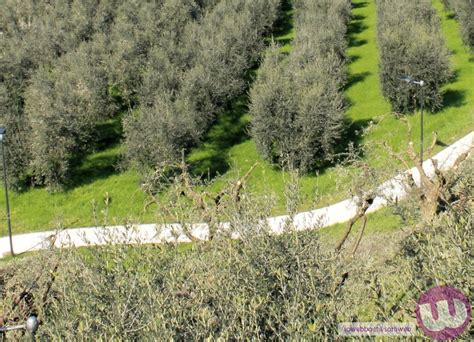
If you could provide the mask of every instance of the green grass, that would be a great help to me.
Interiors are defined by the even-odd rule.
[[[119,141],[113,141],[100,147],[97,152],[89,155],[82,161],[72,180],[73,186],[62,193],[49,194],[45,189],[31,189],[22,193],[10,193],[13,231],[17,233],[46,230],[62,225],[66,227],[86,226],[104,223],[104,217],[108,217],[107,224],[120,224],[127,220],[142,222],[152,222],[155,216],[153,209],[143,212],[146,197],[140,189],[140,178],[135,171],[118,172],[114,168],[120,149]],[[347,117],[351,124],[348,130],[349,137],[356,138],[359,130],[363,128],[372,120],[378,123],[360,143],[372,141],[386,141],[396,150],[402,149],[407,142],[405,125],[390,114],[390,107],[381,94],[378,73],[378,52],[376,42],[376,20],[375,1],[354,0],[353,18],[350,26],[348,55],[352,59],[348,66],[349,82],[345,92],[348,102]],[[191,152],[188,158],[195,173],[215,177],[208,190],[214,191],[219,189],[230,180],[244,173],[257,161],[259,164],[248,180],[248,188],[257,193],[274,193],[278,197],[274,213],[282,213],[285,207],[284,194],[286,174],[268,164],[259,157],[253,140],[248,137],[247,131],[250,118],[247,112],[248,96],[244,95],[233,101],[232,109],[223,114],[209,132],[202,145]],[[434,0],[434,4],[442,20],[442,28],[447,45],[452,52],[451,61],[457,78],[445,88],[445,109],[436,113],[428,113],[425,120],[425,132],[438,131],[440,143],[434,153],[468,133],[473,128],[474,106],[474,67],[473,57],[462,43],[457,22],[444,11],[440,0]],[[313,208],[318,197],[317,206],[323,206],[349,196],[348,190],[341,190],[336,169],[328,167],[315,174],[303,177],[301,181],[301,190],[305,199],[300,209]],[[295,34],[292,25],[293,10],[287,5],[285,14],[280,22],[274,40],[282,44],[282,51],[291,52],[291,40]],[[365,157],[372,166],[381,166],[389,157],[385,151],[380,150]],[[419,113],[409,117],[414,133],[419,131]],[[104,202],[107,192],[111,202],[106,213]],[[3,192],[0,196],[0,207],[4,207]],[[5,225],[1,225],[1,234],[6,235]],[[414,142],[418,146],[418,137],[415,133]],[[93,206],[97,215],[94,219]],[[384,215],[378,217],[383,221]],[[4,215],[0,219],[4,222]]]

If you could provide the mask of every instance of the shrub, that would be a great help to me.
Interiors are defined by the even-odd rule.
[[[418,1],[395,1],[379,0],[377,4],[378,14],[378,41],[380,52],[380,75],[383,93],[390,102],[394,111],[399,112],[408,112],[413,110],[422,100],[424,105],[432,110],[439,109],[442,105],[441,87],[452,77],[449,67],[449,54],[440,31],[440,23],[435,11],[431,6],[431,2],[426,0]],[[416,85],[403,83],[399,78],[406,75],[411,76],[415,79],[425,81],[425,86],[421,88]]]
[[[262,220],[270,215],[269,195],[257,197],[246,191],[239,193],[239,200],[225,198],[220,211],[240,236],[240,240],[230,240],[224,233],[206,242],[195,242],[190,245],[111,245],[93,248],[52,250],[16,259],[0,266],[0,291],[3,299],[0,316],[2,324],[19,323],[31,314],[37,314],[41,322],[37,337],[46,340],[149,340],[333,340],[338,335],[337,326],[340,322],[375,321],[388,322],[413,322],[416,301],[422,292],[433,286],[449,283],[463,291],[472,301],[472,241],[472,158],[463,163],[453,176],[445,174],[451,182],[441,189],[446,206],[428,226],[404,227],[395,256],[387,257],[385,245],[379,247],[382,258],[374,260],[374,246],[367,252],[371,255],[351,258],[335,253],[331,245],[320,240],[319,234],[311,231],[299,231],[289,222],[280,236],[271,235]],[[192,220],[196,212],[202,212],[198,204],[186,208],[182,195],[178,193],[179,202],[162,203],[168,212],[180,212]],[[289,183],[287,192],[288,207],[296,208],[299,186]],[[180,190],[180,184],[172,184],[173,190]],[[424,201],[417,196],[412,203]],[[12,339],[22,337],[10,332]]]
[[[270,48],[260,68],[257,80],[251,91],[252,135],[261,154],[268,160],[281,166],[286,166],[306,172],[313,169],[330,156],[342,132],[344,105],[343,87],[346,81],[345,66],[346,31],[350,16],[350,2],[344,0],[328,2],[324,1],[301,1],[295,2],[296,12],[295,24],[297,35],[293,43],[293,50],[288,58],[274,45]]]
[[[276,236],[269,234],[268,227],[260,221],[269,211],[267,199],[254,197],[244,192],[238,203],[231,200],[222,209],[225,216],[231,220],[234,229],[242,234],[240,241],[233,241],[221,236],[204,243],[197,242],[184,250],[180,245],[156,246],[140,246],[114,245],[84,250],[69,250],[46,252],[30,264],[34,271],[26,272],[14,272],[28,265],[20,260],[0,287],[5,303],[13,301],[18,288],[28,283],[28,306],[15,307],[14,314],[22,317],[35,312],[42,322],[37,338],[73,340],[84,338],[122,340],[187,340],[222,339],[226,340],[318,339],[337,334],[338,312],[346,313],[341,307],[342,303],[344,274],[351,268],[351,264],[331,250],[325,248],[314,232],[298,232],[289,224],[284,235]],[[168,209],[174,210],[182,204],[173,203]],[[13,315],[4,312],[7,323]]]

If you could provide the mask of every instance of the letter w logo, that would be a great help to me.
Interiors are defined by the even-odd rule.
[[[426,328],[434,332],[438,332],[446,328],[457,328],[464,324],[464,323],[468,317],[468,313],[465,304],[461,301],[454,298],[453,301],[455,312],[452,316],[449,312],[448,300],[442,300],[435,302],[428,303],[420,305],[420,317]],[[431,311],[432,306],[436,309]]]

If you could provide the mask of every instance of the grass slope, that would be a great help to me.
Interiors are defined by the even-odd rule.
[[[118,172],[114,168],[120,149],[119,142],[104,146],[84,159],[74,178],[74,186],[62,193],[50,194],[45,189],[31,189],[22,193],[10,193],[14,233],[52,229],[61,225],[67,227],[100,224],[120,224],[127,220],[152,223],[154,215],[153,209],[143,212],[145,196],[140,189],[138,175],[135,171]],[[376,42],[376,20],[375,1],[354,0],[353,20],[350,25],[348,54],[352,60],[348,66],[349,83],[345,91],[349,104],[347,115],[349,122],[348,137],[360,143],[372,141],[386,141],[395,149],[402,149],[407,143],[405,125],[391,115],[389,104],[382,98],[378,75],[378,52]],[[248,180],[248,188],[255,192],[276,194],[275,214],[285,210],[284,192],[287,175],[260,159],[253,142],[246,133],[250,120],[247,110],[248,98],[245,94],[234,101],[231,110],[222,115],[209,132],[202,145],[191,152],[188,159],[195,173],[215,177],[208,190],[217,190],[230,180],[246,172],[257,160],[259,165]],[[442,28],[448,47],[452,52],[451,61],[456,77],[445,89],[445,107],[441,112],[427,114],[425,121],[425,133],[437,131],[441,142],[434,152],[468,133],[473,128],[474,104],[474,58],[462,43],[457,22],[444,11],[440,0],[435,0],[434,4],[442,20]],[[341,180],[334,168],[328,167],[315,174],[302,177],[301,190],[305,198],[301,210],[325,205],[348,196],[347,186],[349,179]],[[293,10],[288,3],[273,40],[281,42],[283,51],[291,52],[291,40],[295,34],[292,25]],[[382,165],[388,156],[384,150],[365,156],[373,166]],[[357,133],[371,121],[379,122],[362,141]],[[378,224],[383,226],[385,221],[390,227],[394,220],[383,215],[376,215]],[[419,130],[419,113],[409,117],[415,133]],[[0,196],[0,208],[4,207],[3,192]],[[1,225],[1,234],[6,235],[5,225]],[[107,208],[104,203],[107,197],[111,200]],[[418,144],[416,134],[413,141]],[[5,215],[0,217],[4,223]]]

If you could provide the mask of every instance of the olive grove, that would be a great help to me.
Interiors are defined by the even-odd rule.
[[[217,116],[232,98],[242,93],[246,86],[246,72],[253,65],[264,47],[264,36],[271,28],[278,14],[280,0],[237,1],[221,0],[161,0],[157,1],[115,0],[62,1],[44,2],[7,0],[1,13],[2,53],[0,99],[3,109],[1,120],[8,130],[7,138],[10,180],[15,188],[28,179],[34,184],[45,185],[51,189],[59,189],[67,183],[74,165],[83,154],[91,151],[100,133],[97,129],[100,123],[112,118],[123,119],[126,160],[144,174],[159,164],[176,160],[184,150],[197,144]]]
[[[319,163],[329,157],[342,133],[345,103],[343,92],[343,88],[346,83],[345,55],[347,26],[350,20],[351,10],[350,1],[343,0],[333,1],[317,1],[301,0],[295,2],[295,24],[296,36],[289,56],[279,51],[277,44],[270,47],[259,71],[257,80],[251,91],[252,135],[261,154],[268,160],[284,167],[297,168],[304,172],[314,169]]]

